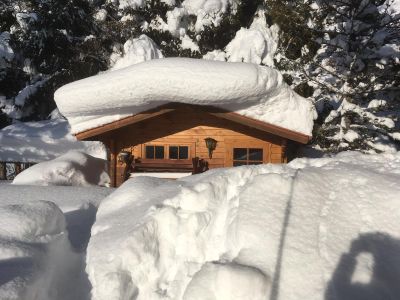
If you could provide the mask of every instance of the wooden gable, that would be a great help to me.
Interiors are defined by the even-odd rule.
[[[170,104],[135,115],[109,124],[85,131],[77,135],[77,139],[101,140],[110,150],[110,174],[114,185],[118,186],[124,181],[126,165],[118,161],[118,154],[122,151],[131,153],[136,160],[147,165],[151,170],[155,170],[159,166],[163,166],[165,171],[171,171],[175,168],[181,170],[191,165],[191,159],[198,158],[207,162],[209,168],[229,167],[240,164],[271,163],[281,163],[287,161],[287,151],[288,141],[294,141],[298,143],[307,143],[311,137],[276,126],[255,120],[233,113],[210,107],[175,104]],[[234,152],[238,149],[251,149],[259,151],[262,157],[255,161],[236,161]],[[163,159],[146,158],[146,147],[162,147],[164,153]],[[182,146],[189,153],[185,159],[170,159],[170,148]],[[212,158],[210,158],[204,139],[210,137],[217,141],[217,146],[213,153]]]

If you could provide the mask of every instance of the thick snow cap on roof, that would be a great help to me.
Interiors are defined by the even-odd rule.
[[[109,123],[147,110],[171,102],[175,102],[200,105],[209,105],[229,110],[254,119],[262,121],[311,136],[315,112],[312,102],[298,95],[284,82],[281,74],[277,71],[267,67],[246,63],[233,63],[183,58],[167,58],[151,60],[118,70],[104,73],[68,84],[57,90],[55,94],[55,100],[60,111],[67,118],[71,125],[73,133],[77,133]]]

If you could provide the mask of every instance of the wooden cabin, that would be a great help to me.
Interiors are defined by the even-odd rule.
[[[79,140],[95,140],[102,141],[110,151],[110,175],[113,186],[119,186],[131,175],[137,173],[162,173],[167,175],[174,173],[199,173],[208,169],[226,167],[267,163],[286,163],[297,144],[305,144],[310,140],[310,136],[246,117],[232,112],[213,107],[171,103],[99,127],[87,130],[76,135]]]

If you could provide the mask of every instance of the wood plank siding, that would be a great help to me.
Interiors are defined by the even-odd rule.
[[[227,118],[223,118],[201,110],[189,109],[177,109],[154,115],[152,118],[143,118],[138,122],[128,123],[123,126],[104,132],[98,131],[95,136],[76,136],[81,139],[100,140],[106,144],[110,152],[110,173],[113,185],[119,186],[124,180],[124,164],[117,161],[117,155],[122,151],[129,151],[137,159],[144,159],[145,145],[164,145],[168,150],[168,145],[175,146],[189,146],[189,159],[196,157],[207,160],[210,168],[228,167],[233,166],[233,148],[252,148],[263,149],[263,163],[281,163],[287,161],[285,148],[287,143],[287,139],[241,123],[235,122]],[[217,146],[213,152],[212,159],[209,158],[208,151],[204,139],[210,137],[217,141]]]

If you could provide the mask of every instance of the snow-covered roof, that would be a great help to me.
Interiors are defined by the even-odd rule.
[[[308,100],[298,95],[284,82],[281,74],[272,68],[246,63],[233,63],[183,58],[164,58],[151,60],[118,70],[107,72],[68,84],[57,90],[55,94],[55,100],[60,111],[69,121],[74,134],[116,121],[159,106],[167,103],[174,102],[219,107],[261,121],[311,136],[314,118],[316,114],[313,104]]]

